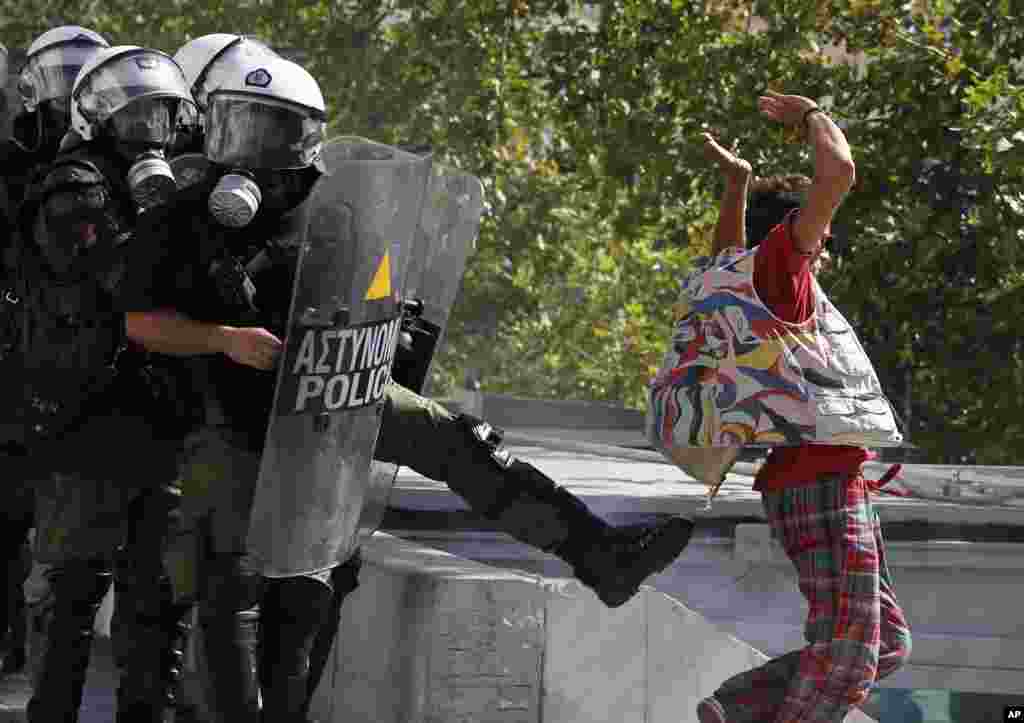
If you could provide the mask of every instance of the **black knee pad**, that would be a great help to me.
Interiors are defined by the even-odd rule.
[[[58,605],[63,600],[69,601],[73,600],[82,605],[92,605],[99,606],[108,591],[113,577],[110,564],[101,560],[76,560],[59,564],[49,571],[48,577]]]
[[[47,573],[51,592],[44,602],[36,606],[32,613],[34,630],[52,638],[52,646],[65,644],[72,640],[84,641],[87,647],[92,638],[92,629],[94,618],[111,584],[112,576],[107,565],[100,561],[75,561],[65,562]]]
[[[494,519],[509,502],[519,496],[520,491],[517,485],[511,483],[509,471],[515,460],[503,446],[503,432],[473,415],[461,414],[454,420],[462,432],[448,453],[446,481],[450,488],[466,500],[474,511],[489,519]]]
[[[332,591],[329,585],[313,577],[298,576],[294,577],[275,578],[267,582],[265,594],[261,603],[261,622],[269,626],[277,624],[304,627],[314,620],[321,620]]]
[[[508,451],[503,448],[504,431],[494,427],[487,422],[470,414],[463,413],[456,416],[456,421],[468,435],[471,442],[477,450],[499,469],[507,468],[513,459]]]
[[[331,571],[330,582],[334,598],[342,600],[359,586],[359,575],[363,563],[361,551],[358,547],[345,563],[336,567]]]

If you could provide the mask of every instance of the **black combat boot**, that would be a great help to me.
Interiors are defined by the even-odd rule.
[[[645,579],[665,569],[679,556],[689,542],[694,523],[682,517],[675,517],[653,525],[636,525],[607,528],[603,531],[575,538],[571,537],[551,551],[570,564],[576,577],[595,592],[604,604],[611,608],[621,606],[634,596]]]
[[[260,661],[260,682],[264,697],[261,722],[266,723],[304,723],[310,699],[310,654],[319,631],[326,619],[332,596],[331,587],[318,580],[307,577],[275,578],[269,582],[261,605],[259,657]]]
[[[331,649],[336,637],[340,621],[341,607],[346,597],[358,587],[358,577],[362,564],[361,552],[358,548],[353,555],[343,564],[333,569],[330,578],[332,590],[330,603],[325,613],[325,617],[316,635],[309,657],[309,670],[306,699],[301,711],[303,721],[309,721],[309,709],[326,667]]]
[[[18,674],[24,670],[26,663],[27,614],[23,586],[31,566],[28,541],[23,538],[17,546],[17,554],[8,559],[6,567],[5,590],[1,592],[5,600],[4,611],[0,625],[9,630],[2,665],[0,672],[4,675]]]
[[[202,648],[207,676],[205,692],[209,697],[207,703],[219,723],[255,723],[259,718],[260,702],[256,649],[257,642],[258,614],[255,610],[245,609],[255,599],[253,575],[242,572],[238,556],[221,556],[204,564],[204,592],[198,604],[198,623],[202,631]]]
[[[171,604],[170,580],[159,574],[128,574],[122,564],[116,577],[117,597],[112,632],[116,660],[120,671],[117,699],[116,723],[162,723],[187,719],[175,716],[176,693],[180,675],[184,643],[190,629],[185,617],[189,607]]]
[[[571,565],[576,576],[610,607],[617,607],[628,601],[647,577],[664,569],[684,550],[692,533],[693,523],[685,518],[676,518],[651,526],[612,527],[591,512],[583,502],[532,465],[514,457],[502,446],[502,432],[486,422],[463,413],[456,422],[468,436],[456,439],[447,452],[447,466],[444,472],[449,486],[469,503],[473,510],[493,522],[496,527],[524,543],[556,555]]]
[[[572,566],[575,576],[595,592],[605,605],[613,608],[623,605],[637,593],[644,580],[668,567],[684,550],[692,534],[693,522],[679,516],[656,524],[613,527],[592,513],[583,502],[531,465],[513,458],[505,473],[515,481],[509,484],[509,489],[518,488],[522,496],[508,501],[497,515],[499,526],[516,538],[556,555]]]
[[[166,662],[166,709],[168,713],[164,719],[175,723],[200,723],[200,714],[191,701],[187,700],[183,686],[183,674],[185,652],[192,632],[190,604],[177,604],[170,606],[170,613],[165,621],[170,633],[170,645]]]
[[[40,668],[36,673],[33,694],[27,706],[28,723],[77,723],[90,656],[95,616],[111,583],[111,574],[107,565],[92,561],[74,561],[65,563],[50,571],[49,578],[52,593],[52,605],[43,617],[44,634],[40,637],[43,647],[40,656]]]
[[[0,570],[3,574],[0,592],[0,639],[5,643],[4,654],[0,674],[6,675],[19,673],[25,669],[26,661],[27,613],[23,586],[31,569],[31,551],[28,541],[28,533],[34,522],[33,496],[30,488],[23,484],[14,484],[15,489],[5,502],[6,506],[0,537]],[[13,457],[0,454],[0,466],[7,465]]]

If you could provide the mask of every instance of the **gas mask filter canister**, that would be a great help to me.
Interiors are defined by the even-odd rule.
[[[177,189],[177,185],[174,174],[170,166],[160,151],[148,151],[138,156],[128,172],[128,184],[133,199],[142,211],[149,209],[166,202]]]
[[[209,210],[218,223],[231,228],[241,228],[250,223],[258,211],[262,198],[262,194],[256,182],[248,176],[237,173],[229,173],[221,177],[211,194],[208,203]]]

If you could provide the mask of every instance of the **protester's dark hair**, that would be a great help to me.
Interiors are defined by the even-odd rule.
[[[745,220],[747,243],[748,248],[758,245],[777,224],[781,223],[788,213],[794,209],[801,207],[806,199],[806,192],[812,181],[807,176],[796,174],[778,175],[754,179],[751,184]]]

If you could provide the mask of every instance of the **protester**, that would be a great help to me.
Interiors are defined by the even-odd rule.
[[[874,682],[901,667],[910,653],[910,633],[886,567],[880,526],[868,494],[882,483],[865,480],[860,469],[871,456],[866,446],[897,446],[903,440],[870,362],[849,326],[818,285],[811,268],[829,236],[834,213],[855,182],[855,166],[843,131],[810,98],[769,92],[758,101],[764,117],[802,130],[814,150],[815,173],[804,194],[799,179],[781,176],[761,184],[750,200],[743,232],[738,222],[745,164],[710,138],[705,138],[709,155],[726,170],[726,199],[715,245],[718,255],[683,284],[671,350],[650,391],[649,430],[653,441],[669,456],[672,449],[716,449],[752,445],[772,448],[755,479],[772,531],[798,571],[800,588],[810,605],[806,633],[809,645],[728,680],[696,709],[701,723],[840,723],[850,709],[864,702]],[[744,250],[744,233],[755,246]]]

